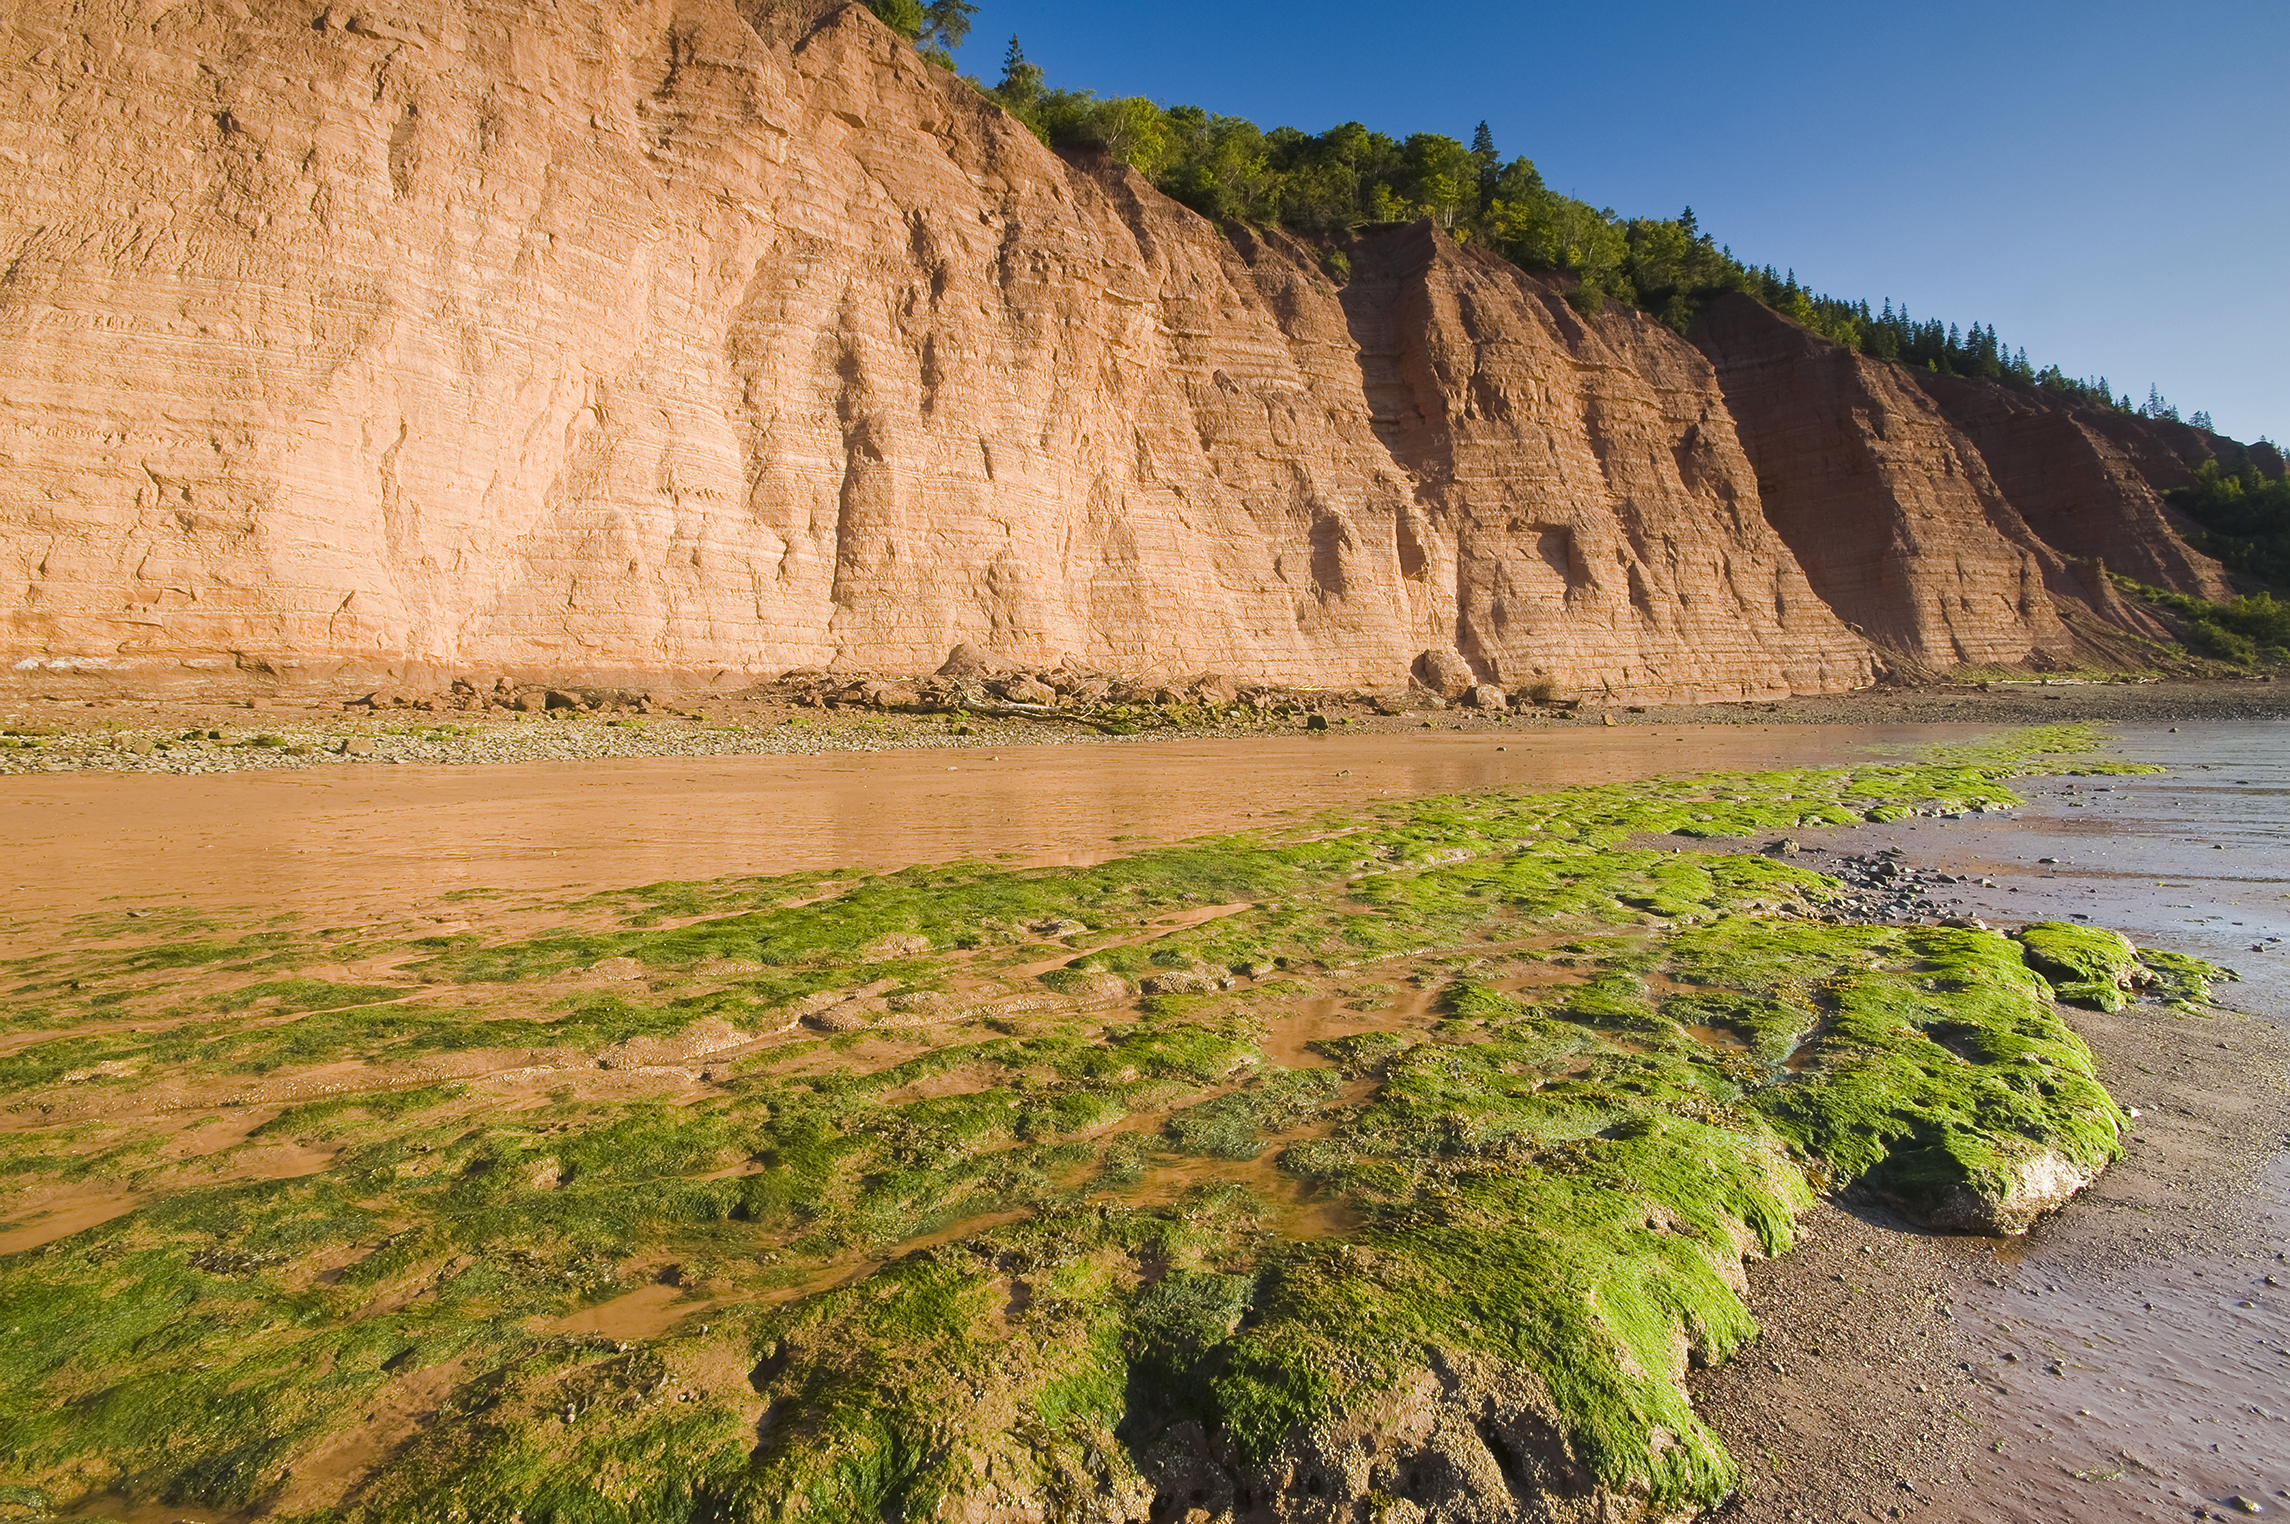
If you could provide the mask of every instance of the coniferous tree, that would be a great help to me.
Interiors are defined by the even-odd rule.
[[[1040,131],[1034,116],[1044,92],[1044,69],[1026,60],[1018,36],[1013,33],[1006,48],[1002,77],[992,93],[1002,106],[1031,128]]]
[[[1476,183],[1478,204],[1482,209],[1492,199],[1501,168],[1499,155],[1494,143],[1489,125],[1485,120],[1480,120],[1475,130],[1469,155],[1477,166]]]

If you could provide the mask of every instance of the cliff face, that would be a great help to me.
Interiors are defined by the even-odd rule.
[[[2189,547],[2167,523],[2159,490],[2188,481],[2192,464],[2211,455],[2200,431],[2060,400],[2028,390],[1944,377],[1869,358],[1810,334],[1743,296],[1713,302],[1694,327],[1695,342],[1712,358],[1756,472],[1765,510],[1823,598],[1877,644],[1914,662],[1943,667],[1966,663],[2035,664],[2120,655],[2119,636],[2166,634],[2151,614],[2124,599],[2105,575],[2111,570],[2182,592],[2218,598],[2228,591],[2219,565]]]
[[[1555,670],[1577,685],[1722,696],[1782,685],[1808,692],[1870,681],[1872,656],[1819,599],[1760,511],[1756,484],[1709,364],[1666,329],[1636,314],[1614,313],[1587,324],[1552,290],[1491,255],[1463,253],[1426,225],[1362,249],[1343,297],[1377,434],[1413,479],[1421,551],[1406,569],[1443,597],[1455,646],[1499,681]]]
[[[1997,486],[2031,529],[2064,555],[2092,560],[2146,583],[2215,599],[2229,594],[2218,564],[2190,549],[2168,523],[2158,490],[2190,481],[2190,467],[2211,454],[2198,431],[2166,420],[2146,420],[2072,404],[2055,403],[2021,390],[1909,371],[1951,425],[1972,443]]]
[[[140,9],[123,3],[10,14],[0,55],[0,143],[14,191],[0,213],[0,635],[17,664],[163,669],[428,666],[556,672],[931,668],[954,642],[1142,670],[1222,669],[1295,682],[1393,682],[1421,649],[1455,647],[1486,677],[1637,696],[1722,697],[1864,684],[1888,648],[1928,659],[2014,660],[2070,645],[2048,592],[2075,596],[2060,550],[2191,587],[2216,578],[2160,525],[2137,453],[2115,445],[2086,496],[2008,507],[2028,424],[1985,416],[1786,328],[1739,318],[1698,350],[1631,313],[1581,320],[1542,283],[1421,227],[1368,240],[1343,290],[1284,237],[1221,232],[1121,170],[1068,164],[854,7],[822,13],[702,0],[312,7],[265,0]],[[2136,524],[2087,527],[2130,499]]]

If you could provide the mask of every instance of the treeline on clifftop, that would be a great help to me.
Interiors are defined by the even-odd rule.
[[[1675,218],[1628,218],[1551,189],[1528,158],[1502,159],[1484,122],[1469,145],[1433,132],[1396,138],[1351,121],[1315,135],[1287,125],[1266,131],[1245,118],[1215,114],[1196,106],[1165,107],[1142,97],[1101,98],[1091,91],[1053,88],[1012,37],[999,83],[986,93],[1051,147],[1093,147],[1133,167],[1172,198],[1215,220],[1285,228],[1323,246],[1331,275],[1349,273],[1340,240],[1360,228],[1432,218],[1460,241],[1482,241],[1522,268],[1573,276],[1569,300],[1588,316],[1612,300],[1647,312],[1683,335],[1710,299],[1740,291],[1816,333],[1864,353],[1958,377],[2013,381],[2099,405],[2132,410],[2104,378],[2078,381],[2054,367],[2037,368],[1987,326],[1914,319],[1906,309],[1820,295],[1772,266],[1751,266],[1701,231],[1690,206]],[[924,14],[914,0],[867,0],[894,27],[893,9]],[[969,8],[966,0],[937,0],[936,8]]]

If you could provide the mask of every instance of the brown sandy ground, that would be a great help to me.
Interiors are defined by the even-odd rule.
[[[2290,1434],[2281,1393],[2290,1382],[2290,1325],[2270,1277],[2288,1283],[2283,1183],[2262,1174],[2290,1133],[2290,1036],[2272,1022],[2176,1015],[2140,1005],[2117,1017],[2079,1011],[2075,1022],[2101,1056],[2110,1088],[2144,1113],[2127,1158],[2073,1207],[2017,1245],[1916,1235],[1873,1203],[1822,1206],[1806,1219],[1803,1249],[1753,1272],[1752,1311],[1772,1333],[1699,1383],[1698,1402],[1749,1475],[1726,1518],[2003,1520],[2236,1518],[2238,1498],[2275,1512],[2290,1509]],[[2216,682],[2158,685],[2037,684],[1987,689],[1897,689],[1786,704],[1616,711],[1616,723],[1998,721],[2219,719],[2290,714],[2290,685]],[[716,712],[671,717],[694,736],[725,736],[724,750],[853,750],[901,734],[905,746],[1111,739],[1023,722],[969,722],[973,734],[953,737],[945,720],[783,713],[788,745],[720,729]],[[2181,1443],[2135,1402],[2106,1406],[2109,1381],[2161,1375],[2178,1384],[2163,1403],[2170,1421],[2208,1426],[2199,1440]],[[1426,718],[1358,715],[1359,731],[1580,724],[1581,720],[1449,712]],[[351,735],[430,716],[355,717],[273,706],[258,722],[288,732],[300,714]],[[2094,1304],[2111,1296],[2156,1308],[2151,1341],[2092,1334],[2124,1309]],[[597,734],[606,722],[480,720],[515,737]],[[67,709],[52,699],[42,713],[105,717],[108,710],[157,714],[159,705]],[[2239,1337],[2248,1359],[2180,1370]],[[95,766],[136,766],[152,759],[115,751]],[[1878,846],[1877,833],[1855,833],[1855,849]]]
[[[1212,711],[1196,705],[1142,706],[1124,723],[1133,734],[1110,734],[1072,720],[884,712],[861,707],[792,702],[774,691],[659,693],[643,708],[591,713],[577,708],[538,712],[343,708],[345,694],[156,698],[131,696],[93,680],[56,676],[39,687],[0,691],[0,774],[77,771],[208,773],[260,768],[562,761],[601,757],[795,755],[919,748],[1081,744],[1113,745],[1330,727],[1356,734],[1398,734],[1428,729],[1499,734],[1621,725],[2149,722],[2290,716],[2290,685],[2266,676],[2150,681],[2047,678],[1884,686],[1849,694],[1693,705],[1517,705],[1502,711],[1457,708],[1387,715],[1367,693],[1281,691]]]
[[[975,960],[966,958],[951,966],[946,990],[898,991],[876,982],[851,990],[839,974],[814,993],[834,997],[823,1002],[806,997],[791,1005],[782,995],[770,1013],[757,1008],[756,1015],[777,1015],[779,1030],[767,1033],[748,1025],[735,1032],[726,1022],[698,1022],[658,1041],[640,1032],[595,1051],[589,1049],[603,1037],[584,1038],[560,1022],[540,1031],[521,1026],[494,1041],[490,1060],[484,1050],[447,1040],[498,1000],[503,1016],[525,1019],[554,1010],[582,996],[593,997],[595,1006],[624,1004],[609,998],[616,986],[641,999],[634,988],[640,981],[652,996],[676,996],[679,986],[673,980],[665,987],[655,984],[647,966],[630,956],[605,956],[603,947],[567,952],[568,961],[560,969],[543,963],[520,968],[515,979],[452,979],[435,994],[427,990],[419,969],[407,965],[405,979],[394,978],[395,968],[382,966],[385,959],[410,957],[426,965],[429,955],[452,950],[459,944],[440,936],[440,946],[429,946],[419,928],[406,928],[410,935],[378,934],[374,928],[347,927],[338,939],[324,926],[306,934],[283,923],[278,929],[286,942],[270,942],[267,929],[259,946],[266,961],[273,948],[290,962],[258,969],[224,970],[213,964],[184,965],[180,968],[146,970],[121,966],[118,989],[88,990],[81,975],[101,974],[96,968],[43,967],[40,971],[52,982],[70,979],[74,1015],[97,996],[122,995],[127,1002],[104,1004],[99,1017],[90,1010],[86,1024],[112,1030],[134,1023],[134,1034],[174,1043],[187,1040],[179,1031],[180,1024],[214,1015],[229,1016],[228,1030],[217,1030],[213,1040],[226,1046],[242,1037],[264,1051],[292,1025],[296,1052],[252,1075],[231,1066],[231,1054],[220,1049],[186,1063],[180,1048],[165,1052],[144,1041],[73,1055],[71,1071],[56,1075],[35,1099],[38,1106],[63,1106],[68,1090],[81,1110],[65,1115],[61,1110],[41,1112],[37,1119],[27,1114],[25,1122],[43,1128],[115,1129],[132,1134],[146,1134],[157,1129],[110,1103],[130,1103],[147,1117],[159,1109],[185,1115],[193,1106],[176,1104],[165,1091],[198,1078],[197,1068],[207,1068],[209,1082],[222,1081],[232,1088],[227,1092],[181,1096],[181,1100],[219,1112],[226,1109],[243,1114],[258,1105],[275,1108],[291,1101],[316,1102],[354,1082],[348,1070],[354,1055],[377,1056],[374,1040],[381,1032],[405,1030],[423,1042],[402,1043],[385,1057],[387,1082],[393,1086],[412,1085],[448,1075],[427,1071],[427,1064],[468,1065],[460,1074],[473,1085],[473,1095],[437,1104],[467,1105],[492,1118],[518,1109],[537,1110],[545,1100],[550,1106],[585,1106],[595,1103],[615,1103],[641,1099],[639,1092],[622,1087],[641,1086],[655,1092],[694,1096],[695,1106],[707,1104],[713,1093],[721,1089],[725,1078],[717,1063],[730,1063],[743,1056],[731,1050],[755,1042],[770,1046],[790,1046],[800,1041],[803,1051],[777,1055],[796,1065],[820,1064],[820,1072],[878,1071],[920,1054],[920,1049],[944,1047],[943,1020],[968,1019],[974,994],[980,1006],[979,1019],[1023,1022],[1054,1019],[1055,1007],[1044,1008],[1041,997],[1024,987],[1023,980],[1038,981],[1057,964],[1069,963],[1078,946],[1052,942],[1058,934],[1077,935],[1089,930],[1082,922],[1062,919],[1037,920],[1029,913],[1026,936],[990,950],[995,957],[1011,960],[1007,971],[1011,979],[1022,981],[989,994],[981,986],[973,993],[969,980],[999,974],[1002,965],[972,967]],[[1425,1019],[1429,1002],[1418,999],[1396,1007],[1379,990],[1398,980],[1420,997],[1450,982],[1441,975],[1423,981],[1408,977],[1408,969],[1396,967],[1373,977],[1331,968],[1328,985],[1304,990],[1305,1000],[1294,1009],[1302,1025],[1290,1026],[1268,1006],[1262,1053],[1281,1067],[1298,1061],[1307,1037],[1328,1036],[1327,1023],[1372,1030],[1387,1021],[1400,1025]],[[184,1141],[184,1147],[150,1159],[146,1170],[140,1157],[135,1162],[145,1178],[128,1182],[131,1186],[155,1182],[161,1189],[193,1171],[217,1169],[278,1172],[260,1178],[304,1178],[336,1168],[336,1156],[327,1150],[340,1147],[341,1135],[313,1130],[332,1126],[321,1118],[275,1130],[279,1142],[295,1144],[303,1151],[279,1156],[218,1158],[216,1140],[204,1135]],[[640,895],[595,896],[578,905],[560,905],[559,910],[594,930],[617,930],[642,935],[627,947],[645,947],[659,937],[679,936],[692,929],[684,926],[659,927],[659,919],[679,920],[698,913],[704,924],[714,903],[700,886],[682,886],[668,902]],[[545,1140],[535,1131],[533,1160],[517,1159],[503,1169],[469,1176],[465,1161],[452,1155],[436,1161],[426,1136],[418,1148],[408,1146],[405,1158],[392,1157],[391,1170],[405,1163],[415,1172],[404,1177],[411,1181],[433,1182],[433,1171],[444,1171],[436,1179],[449,1182],[478,1177],[497,1181],[502,1191],[532,1203],[540,1200],[539,1192],[566,1188],[562,1160],[567,1144]],[[1489,998],[1506,998],[1531,984],[1548,984],[1554,979],[1577,982],[1589,978],[1587,969],[1544,967],[1542,939],[1551,934],[1550,916],[1537,913],[1525,942],[1515,949],[1497,950],[1491,942],[1471,949],[1475,982],[1493,992]],[[656,1260],[630,1253],[627,1265],[614,1267],[604,1278],[623,1289],[612,1316],[615,1328],[627,1327],[632,1337],[640,1337],[661,1312],[665,1294],[639,1284],[630,1290],[628,1278],[653,1279],[669,1260],[683,1267],[695,1262],[679,1245],[672,1254],[664,1251]],[[417,1293],[469,1268],[458,1247],[443,1264],[427,1258],[416,1263],[399,1279],[353,1284],[348,1291],[334,1294],[357,1319],[366,1317],[366,1309],[387,1306],[394,1317],[408,1305],[394,1299]],[[1252,909],[1254,901],[1200,904],[1189,890],[1150,919],[1151,924],[1118,931],[1118,935],[1155,939],[1179,936],[1181,928],[1210,924]],[[197,981],[221,978],[225,972],[277,974],[291,966],[325,971],[329,977],[309,982],[334,988],[313,990],[304,985],[264,980],[261,994],[233,1004],[230,1000],[203,1001]],[[102,924],[85,928],[108,944],[134,937],[138,943],[152,932],[171,940],[189,934],[191,928],[178,924],[172,914],[157,915],[135,908]],[[341,1234],[345,1242],[293,1263],[292,1275],[331,1276],[353,1262],[365,1263],[372,1239],[363,1223]],[[1273,990],[1268,982],[1259,995],[1257,985],[1267,975],[1253,955],[1245,967],[1235,964],[1238,953],[1256,951],[1234,944],[1235,952],[1219,954],[1234,974],[1232,988],[1224,992],[1237,1000],[1261,1000],[1286,1008],[1298,992]],[[832,939],[834,946],[876,949],[867,955],[884,961],[916,953],[910,938],[896,934],[879,941],[870,934],[875,921],[847,927]],[[1211,998],[1196,981],[1206,977],[1176,963],[1150,962],[1139,966],[1157,987],[1149,989],[1141,977],[1136,992],[1157,997],[1185,993],[1162,982],[1182,976],[1197,998]],[[890,1106],[951,1097],[921,1083],[929,1079],[950,1082],[965,1078],[944,1067],[933,1068],[917,1068],[914,1086],[886,1090]],[[1425,923],[1421,906],[1413,897],[1395,909],[1398,943],[1404,958],[1418,958]],[[1131,1114],[1148,1130],[1158,1121],[1164,1131],[1173,1124],[1168,1106],[1183,1096],[1142,1093],[1114,1123]],[[357,1018],[359,1026],[328,1025],[325,1011],[299,1009],[333,999],[341,986],[355,983],[348,997],[363,1001],[367,1015]],[[232,1257],[251,1247],[234,1238],[228,1245],[201,1245],[195,1250],[225,1268],[210,1271],[198,1266],[199,1273],[235,1276],[271,1273],[262,1267],[231,1258],[217,1260],[207,1249],[219,1248]],[[716,1183],[721,1169],[742,1170],[738,1149],[727,1156],[718,1150],[693,1156],[694,1183],[702,1188]],[[1327,840],[1337,872],[1371,864],[1372,859],[1353,860],[1352,855],[1364,850],[1344,832],[1342,845],[1303,824],[1307,846]],[[1471,938],[1518,935],[1489,923],[1487,906],[1476,903],[1450,913]],[[732,972],[694,951],[687,976],[697,988],[720,985]],[[1703,799],[1697,790],[1692,802],[1705,808],[1662,819],[1680,829],[1689,822],[1709,822],[1720,818],[1714,811],[1735,807],[1714,797]],[[790,905],[818,903],[817,896],[832,887],[827,877],[821,875],[806,882],[779,886],[792,897]],[[568,1310],[562,1303],[573,1299],[559,1293],[549,1280],[545,1294],[535,1293],[532,1316],[559,1318]],[[1806,803],[1793,791],[1786,800],[1792,807],[1771,816],[1755,815],[1761,829],[1791,822],[1804,826]],[[252,1138],[253,1125],[268,1125],[279,1120],[275,1111],[257,1123],[247,1123],[221,1132],[220,1147],[240,1149]],[[817,1247],[827,1262],[819,1269],[841,1277],[853,1268],[840,1243],[823,1243]],[[757,1269],[754,1291],[787,1290],[781,1271],[751,1258]],[[1898,784],[1902,801],[1928,798],[1931,785],[1911,778]],[[1570,860],[1564,868],[1543,868],[1522,862],[1521,871],[1554,874],[1565,872],[1569,885],[1586,869]],[[1076,998],[1112,998],[1096,980],[1074,985]],[[157,1062],[147,1074],[135,1078],[126,1067],[147,1051]],[[1180,1165],[1190,1175],[1215,1169],[1220,1179],[1229,1174],[1220,1164]],[[894,1246],[904,1241],[905,1218],[885,1229]],[[374,1228],[394,1240],[399,1218],[393,1214]],[[73,1145],[99,1141],[110,1147],[111,1137],[96,1139],[75,1132],[63,1141]],[[485,1296],[488,1308],[497,1308],[498,1289],[478,1288],[466,1294]],[[1082,1161],[1063,1160],[1046,1160],[1041,1169],[1070,1169]],[[748,1229],[740,1229],[743,1252],[752,1255],[757,1245]],[[1274,1227],[1290,1231],[1278,1221],[1280,1208],[1307,1204],[1294,1200],[1274,1203]],[[436,1396],[423,1386],[409,1400],[436,1404]],[[464,1123],[459,1112],[444,1127],[444,1136],[451,1137]],[[711,1391],[725,1387],[725,1380],[712,1374],[701,1384]],[[214,996],[235,995],[239,979],[233,978],[231,991],[218,987],[203,991]],[[1770,905],[1770,895],[1760,894],[1742,901],[1752,907]],[[1823,810],[1811,818],[1841,819],[1853,812]],[[1710,1163],[1704,1155],[1693,1172],[1681,1171],[1681,1178],[1697,1177]],[[565,1266],[586,1277],[597,1267],[584,1259],[579,1266]],[[1491,958],[1499,950],[1504,966],[1478,966],[1481,958]],[[572,1189],[582,1190],[582,1165],[574,1164]],[[1154,1176],[1141,1170],[1136,1186],[1153,1188]],[[706,1301],[719,1293],[694,1285],[695,1298]],[[1125,994],[1131,989],[1124,976],[1107,976]],[[593,1212],[600,1196],[577,1204],[582,1213]],[[755,1422],[758,1414],[744,1409],[737,1416],[742,1424]],[[82,960],[89,949],[75,947],[60,950]],[[474,1087],[504,1084],[509,1090],[486,1090],[481,1098]],[[1006,997],[1010,1003],[985,1011],[985,1002]],[[542,1117],[530,1125],[556,1127],[557,1119]],[[1576,1068],[1570,1057],[1563,1066],[1572,1084]],[[166,1032],[143,1033],[140,1028],[165,1024]],[[26,1224],[35,1233],[45,1233],[47,1222]],[[567,1051],[557,1052],[526,1045],[541,1042]],[[853,1244],[851,1253],[870,1252],[868,1243]],[[542,1270],[555,1275],[558,1261],[552,1258]],[[1504,1209],[1508,1223],[1522,1220],[1510,1208]],[[1675,830],[1664,839],[1693,840]],[[980,1198],[980,1206],[991,1205],[1005,1198]],[[953,892],[935,884],[928,886],[932,893]],[[836,1046],[844,1038],[858,1046],[846,1049]],[[1654,862],[1649,868],[1673,869],[1675,865]],[[1670,870],[1664,880],[1687,881]],[[1763,860],[1743,858],[1744,869]],[[1175,957],[1180,944],[1172,942],[1167,950]],[[1513,971],[1507,964],[1515,958],[1523,965]],[[51,1023],[36,1029],[44,1033],[55,1031]],[[365,1088],[370,1088],[374,1072],[368,1069]],[[973,1083],[964,1093],[983,1094]],[[1188,869],[1187,885],[1199,882]],[[297,1281],[295,1295],[309,1289]],[[761,1397],[744,1384],[739,1391]],[[1238,1163],[1256,1167],[1256,1160],[1234,1161]],[[429,1191],[431,1183],[408,1188]],[[748,1147],[749,1162],[754,1162],[756,1151]],[[366,1022],[388,1023],[388,1027],[368,1026]],[[908,1187],[894,1182],[891,1188],[903,1191]],[[384,1414],[372,1421],[381,1424],[389,1416]],[[297,1461],[297,1478],[306,1469]],[[876,1134],[891,1137],[884,1129],[875,1128]],[[906,1214],[903,1196],[897,1210]],[[298,1009],[288,1009],[289,1001],[298,1002]],[[912,1226],[926,1226],[918,1216]],[[1011,1035],[991,1026],[985,1030]],[[561,1101],[556,1093],[562,1088],[566,1093]],[[741,1372],[733,1371],[731,1380],[738,1380]],[[380,1439],[398,1432],[390,1428]],[[1007,1308],[998,1315],[1007,1321]],[[467,972],[480,973],[473,964]],[[776,1239],[770,1252],[777,1255]],[[644,922],[635,926],[629,917]],[[244,1104],[230,1107],[233,1099]],[[1226,935],[1223,931],[1201,935]],[[1091,1127],[1098,1122],[1084,1118]],[[1222,1158],[1204,1154],[1203,1159]]]

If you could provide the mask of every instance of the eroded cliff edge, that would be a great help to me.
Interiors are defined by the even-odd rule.
[[[1457,649],[1484,677],[1621,696],[1719,698],[1858,687],[1891,664],[2060,660],[2143,619],[2114,599],[2091,557],[2190,592],[2221,585],[2162,519],[2154,488],[2206,447],[2023,394],[1962,396],[1816,340],[1762,310],[1714,313],[1691,345],[1637,313],[1578,317],[1552,285],[1421,225],[1363,238],[1342,289],[1291,239],[1209,224],[1118,167],[1068,163],[856,8],[660,0],[634,4],[317,6],[308,1],[13,16],[0,60],[0,143],[16,192],[0,212],[0,601],[10,662],[124,671],[487,669],[548,673],[928,670],[957,642],[1141,671],[1225,670],[1294,683],[1391,683],[1424,648]]]

